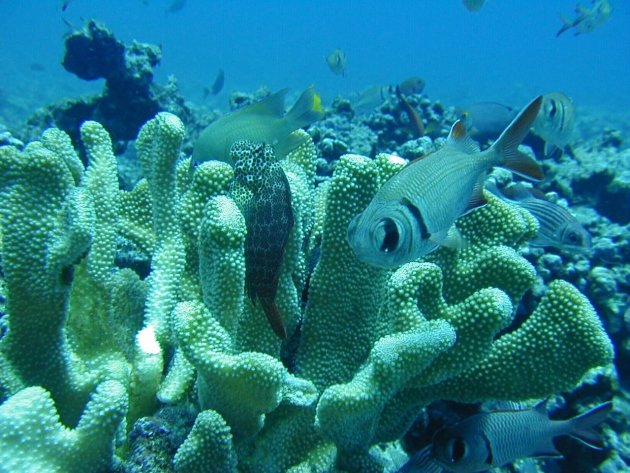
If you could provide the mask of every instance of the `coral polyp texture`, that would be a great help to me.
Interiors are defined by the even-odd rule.
[[[0,220],[8,329],[0,344],[0,471],[56,472],[106,471],[129,452],[125,434],[140,417],[154,415],[160,405],[184,406],[192,402],[197,413],[193,428],[170,461],[177,472],[379,472],[392,467],[381,445],[401,439],[421,408],[436,400],[474,401],[542,398],[575,386],[589,369],[611,363],[612,346],[590,302],[573,285],[561,280],[550,282],[540,302],[524,322],[511,327],[518,304],[537,279],[535,269],[516,250],[536,235],[537,221],[525,211],[487,194],[488,204],[460,218],[456,224],[469,245],[461,250],[444,248],[394,271],[373,268],[356,260],[346,240],[348,221],[366,207],[379,187],[405,164],[403,159],[383,154],[371,159],[356,155],[342,155],[330,180],[315,187],[316,151],[311,139],[279,162],[289,186],[294,221],[284,252],[275,300],[287,331],[286,342],[276,337],[261,306],[246,294],[245,219],[229,192],[234,172],[226,163],[210,162],[195,166],[179,152],[185,129],[177,116],[161,112],[141,129],[136,146],[145,177],[132,191],[119,190],[110,138],[99,124],[87,121],[80,130],[89,161],[84,168],[65,133],[52,129],[22,151],[10,146],[0,147]],[[146,278],[116,264],[122,251],[131,259],[151,258],[151,270]],[[313,254],[320,254],[311,275]]]

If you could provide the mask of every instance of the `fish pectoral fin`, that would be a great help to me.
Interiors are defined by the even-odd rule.
[[[469,212],[479,207],[481,207],[487,204],[487,201],[483,193],[484,185],[486,176],[484,172],[479,178],[476,183],[470,198],[464,211],[464,214]]]
[[[465,248],[469,246],[469,242],[463,237],[457,228],[453,225],[452,227],[447,230],[435,233],[430,236],[429,240],[441,246],[456,250],[460,250]]]

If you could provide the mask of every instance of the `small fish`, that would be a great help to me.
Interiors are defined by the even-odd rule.
[[[64,12],[66,11],[72,0],[62,0],[60,4],[61,11]]]
[[[409,121],[410,127],[414,135],[414,138],[418,138],[425,135],[425,131],[423,122],[419,111],[415,108],[407,101],[406,97],[402,94],[399,85],[396,88],[396,95],[399,100],[401,107],[407,116]]]
[[[29,66],[29,70],[30,70],[34,72],[43,72],[45,71],[45,67],[39,63],[31,63]]]
[[[589,233],[568,210],[561,206],[547,200],[541,192],[536,189],[528,189],[523,183],[516,183],[499,191],[494,181],[490,181],[485,185],[489,191],[501,198],[530,212],[539,221],[539,230],[536,238],[529,243],[534,246],[547,247],[553,247],[570,251],[591,252],[591,237]]]
[[[398,86],[399,90],[404,95],[417,94],[421,94],[423,91],[426,83],[421,77],[412,76],[401,82]]]
[[[268,143],[272,146],[276,155],[281,158],[303,143],[304,139],[290,136],[293,131],[306,126],[322,118],[324,113],[320,97],[312,87],[308,87],[290,110],[284,115],[284,99],[288,89],[284,89],[267,97],[259,102],[226,115],[212,123],[202,131],[194,146],[192,158],[198,162],[213,159],[231,163],[230,156],[230,149],[233,143],[239,140]]]
[[[514,119],[518,112],[518,110],[506,105],[500,103],[487,101],[488,102],[479,102],[457,109],[458,113],[464,121],[471,137],[482,144],[490,140],[496,139],[509,123]]]
[[[433,437],[431,455],[435,462],[447,470],[457,473],[474,473],[501,466],[520,458],[533,457],[560,457],[560,453],[553,444],[554,438],[561,436],[572,436],[588,446],[597,449],[601,449],[601,437],[592,429],[605,420],[612,409],[612,401],[602,404],[581,415],[565,420],[549,420],[544,401],[531,409],[510,411],[495,411],[471,416],[453,427],[442,429]]]
[[[243,214],[248,229],[245,244],[246,278],[245,284],[248,297],[254,302],[259,302],[273,330],[279,338],[283,339],[287,337],[286,329],[275,301],[285,249],[294,221],[289,184],[285,174],[280,165],[276,160],[272,148],[264,144],[257,144],[246,141],[237,141],[231,148],[234,164],[234,179],[230,189],[230,194]]]
[[[186,4],[186,0],[173,0],[170,4],[165,11],[165,13],[175,13],[180,11],[184,8]]]
[[[475,12],[480,10],[485,2],[485,0],[463,0],[463,3],[468,10],[472,12]]]
[[[591,8],[587,8],[578,3],[576,7],[576,11],[577,15],[575,19],[571,20],[561,15],[563,25],[557,33],[556,37],[573,27],[575,36],[585,33],[591,32],[608,20],[612,12],[612,7],[608,0],[592,0],[591,4]]]
[[[345,52],[340,49],[335,49],[327,56],[326,61],[330,69],[334,74],[339,75],[345,76],[345,71],[347,60]]]
[[[385,183],[378,191],[366,209],[350,221],[348,229],[348,241],[358,259],[365,263],[384,268],[393,268],[414,260],[430,252],[438,245],[461,247],[462,242],[453,224],[459,216],[474,208],[484,204],[482,189],[487,171],[494,166],[502,166],[532,179],[543,179],[543,173],[536,161],[518,151],[519,144],[529,131],[542,103],[542,97],[537,97],[524,108],[489,149],[480,152],[478,145],[468,136],[464,123],[458,120],[452,127],[445,147],[421,159],[413,160]]]
[[[393,92],[391,86],[371,86],[361,92],[357,100],[353,105],[354,110],[359,113],[366,113],[381,105],[385,100],[391,96]]]
[[[217,95],[222,89],[224,85],[224,79],[225,81],[224,73],[223,69],[219,69],[215,78],[212,85],[208,88],[209,87],[204,87],[204,99],[209,95]]]
[[[533,131],[545,141],[544,152],[545,156],[551,156],[558,149],[561,154],[571,137],[574,127],[574,107],[571,99],[562,92],[554,92],[543,96],[543,102],[540,112],[533,125]]]

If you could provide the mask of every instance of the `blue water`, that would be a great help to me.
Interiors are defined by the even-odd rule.
[[[121,39],[161,44],[164,58],[156,76],[161,83],[170,75],[175,75],[186,98],[193,101],[202,99],[202,88],[211,83],[219,67],[226,71],[225,93],[215,99],[217,106],[225,106],[227,93],[237,90],[251,91],[266,83],[273,91],[288,86],[296,92],[313,83],[328,102],[336,95],[348,95],[370,85],[395,83],[414,74],[426,79],[426,94],[451,106],[481,100],[496,100],[519,107],[536,94],[559,90],[574,98],[576,106],[630,115],[630,1],[612,0],[614,11],[609,21],[592,33],[574,37],[569,31],[557,39],[554,35],[561,25],[559,12],[573,17],[574,0],[542,0],[522,1],[488,0],[480,12],[470,13],[459,0],[346,1],[340,0],[298,1],[188,0],[181,11],[166,15],[165,10],[172,0],[72,0],[63,16],[69,22],[81,28],[83,19],[95,18],[103,22]],[[66,30],[58,0],[2,0],[0,20],[0,45],[2,53],[0,88],[4,96],[23,103],[25,109],[46,104],[52,100],[101,89],[102,83],[86,83],[65,72],[60,64],[63,53],[63,35]],[[341,48],[348,56],[346,77],[332,75],[323,58],[335,48]],[[32,63],[43,65],[44,71],[31,71]]]

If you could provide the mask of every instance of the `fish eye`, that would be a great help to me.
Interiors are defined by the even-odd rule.
[[[581,243],[581,239],[578,233],[573,231],[572,231],[568,233],[567,238],[568,242],[572,244],[577,244]]]
[[[379,246],[379,250],[385,253],[389,253],[397,249],[400,238],[400,233],[397,224],[391,218],[385,218],[379,222],[377,229],[377,241],[380,242]]]
[[[551,100],[550,103],[550,108],[549,115],[553,118],[555,115],[557,111],[556,101],[555,100]]]
[[[466,444],[465,440],[461,437],[456,437],[449,442],[450,459],[452,463],[456,463],[460,461],[465,457],[467,448],[466,449]]]

